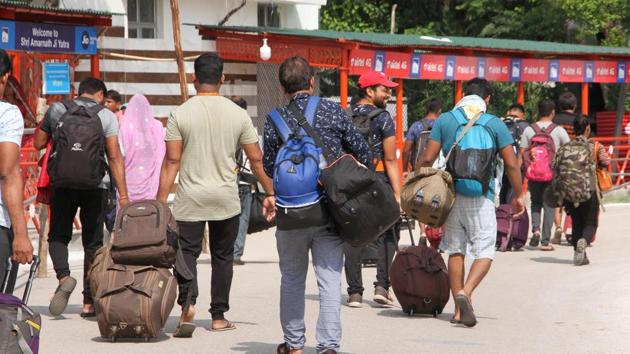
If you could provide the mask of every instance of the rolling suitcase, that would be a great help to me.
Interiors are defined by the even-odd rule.
[[[411,315],[416,314],[429,314],[435,317],[442,312],[450,297],[450,287],[446,265],[442,257],[434,248],[421,244],[416,246],[410,231],[411,246],[397,252],[390,269],[390,279],[392,287],[404,313]]]
[[[496,211],[497,227],[496,249],[502,252],[521,249],[527,242],[529,227],[529,217],[526,210],[519,216],[515,218],[510,204],[504,204],[499,206]]]
[[[41,327],[41,318],[39,314],[30,309],[27,305],[36,271],[40,261],[38,256],[34,256],[22,299],[17,298],[11,294],[5,294],[9,280],[9,275],[14,264],[9,260],[6,274],[2,275],[4,280],[2,286],[2,293],[0,293],[0,353],[15,354],[37,354],[39,351],[39,338]]]

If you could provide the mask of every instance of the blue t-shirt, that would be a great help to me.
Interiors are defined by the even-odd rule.
[[[425,127],[423,123],[424,123],[425,121],[430,129],[433,125],[436,119],[424,119],[414,122],[408,130],[406,137],[406,140],[413,141],[413,142],[417,141],[420,135],[427,127]]]
[[[457,131],[460,126],[460,124],[451,112],[444,112],[435,122],[431,132],[430,139],[440,143],[443,154],[446,156],[457,138]],[[505,147],[513,144],[514,142],[512,135],[506,125],[498,117],[494,116],[487,122],[486,126],[494,136],[494,138],[497,144],[497,152]],[[494,190],[495,182],[493,177],[490,181],[489,191],[486,197],[492,201],[494,197]]]

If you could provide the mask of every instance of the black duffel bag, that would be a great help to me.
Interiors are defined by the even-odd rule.
[[[252,196],[252,199],[250,215],[248,229],[247,234],[257,233],[263,231],[276,226],[275,217],[271,222],[267,221],[263,211],[263,202],[265,198],[265,193],[262,193],[257,190]]]
[[[400,209],[390,186],[373,171],[358,162],[352,155],[346,154],[335,160],[329,149],[323,143],[319,136],[296,106],[292,103],[289,107],[298,119],[298,123],[322,150],[327,161],[334,161],[321,171],[320,181],[326,194],[325,203],[335,225],[337,231],[343,240],[353,246],[357,247],[369,244],[391,227],[400,219]]]

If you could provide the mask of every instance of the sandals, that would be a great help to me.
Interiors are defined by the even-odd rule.
[[[80,317],[83,318],[89,318],[96,317],[96,315],[95,311],[92,311],[88,312],[81,312]]]
[[[173,337],[180,338],[191,338],[196,328],[195,324],[191,322],[180,322],[174,334],[173,333]]]
[[[68,275],[58,286],[50,302],[49,311],[52,316],[60,316],[65,310],[67,306],[70,297],[77,284],[77,280],[69,276]]]
[[[460,323],[468,327],[474,327],[477,323],[476,317],[472,306],[467,295],[460,293],[455,296],[455,301],[460,310]]]
[[[234,330],[236,329],[236,326],[234,324],[227,320],[223,320],[225,321],[225,327],[219,328],[211,328],[210,331],[215,332],[221,332],[225,331]]]
[[[452,324],[459,324],[462,322],[459,320],[455,319],[455,316],[454,316],[448,321]]]

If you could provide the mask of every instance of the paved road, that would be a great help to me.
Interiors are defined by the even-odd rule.
[[[571,264],[572,249],[564,245],[553,252],[545,253],[536,250],[499,254],[492,270],[475,295],[474,301],[479,320],[477,327],[471,329],[453,326],[448,321],[454,309],[451,301],[440,318],[406,317],[399,308],[378,308],[370,301],[361,309],[342,308],[343,353],[414,353],[423,352],[446,353],[625,353],[630,335],[630,278],[627,274],[630,264],[628,239],[630,235],[629,211],[627,206],[611,206],[603,216],[597,244],[588,250],[591,266],[576,268]],[[192,339],[171,338],[180,311],[175,309],[167,324],[165,335],[151,343],[108,343],[100,339],[96,322],[80,319],[80,291],[74,291],[66,316],[52,319],[48,314],[47,303],[55,286],[53,277],[36,280],[30,303],[43,316],[42,353],[176,353],[275,353],[276,344],[281,341],[282,335],[278,320],[279,278],[275,241],[271,232],[249,236],[245,258],[247,265],[235,268],[231,302],[233,309],[226,315],[239,326],[236,331],[217,333],[209,332],[210,315],[205,310],[209,302],[209,260],[202,260],[200,266],[201,292],[196,323],[200,326]],[[311,270],[307,283],[307,353],[315,353],[314,328],[318,307],[316,283]],[[364,269],[364,279],[370,283],[375,275],[375,269]],[[75,260],[72,267],[75,276],[80,277],[81,262]],[[73,249],[78,250],[79,242],[74,242]]]

